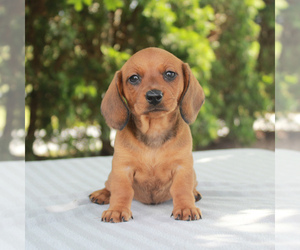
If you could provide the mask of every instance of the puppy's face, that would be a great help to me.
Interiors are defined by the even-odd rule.
[[[113,128],[120,130],[125,128],[130,118],[130,114],[136,116],[147,115],[154,118],[157,118],[170,113],[179,107],[182,118],[187,124],[191,124],[196,118],[199,110],[204,101],[205,97],[202,88],[191,71],[189,66],[170,53],[164,50],[156,48],[148,48],[140,51],[133,55],[115,75],[105,95],[101,105],[101,111],[108,125]]]
[[[176,109],[184,89],[184,80],[182,62],[177,58],[167,51],[155,49],[148,49],[137,53],[128,60],[122,68],[122,83],[123,93],[129,108],[133,115],[146,115],[158,117],[168,114]]]

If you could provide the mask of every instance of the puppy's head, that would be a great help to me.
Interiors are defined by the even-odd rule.
[[[151,117],[156,118],[169,114],[179,107],[181,115],[186,123],[191,124],[195,120],[199,110],[205,99],[202,88],[192,73],[188,65],[170,53],[164,50],[156,48],[148,48],[135,53],[115,75],[101,104],[101,111],[109,126],[116,129],[121,130],[125,127],[129,119],[130,112],[135,116],[147,115]]]

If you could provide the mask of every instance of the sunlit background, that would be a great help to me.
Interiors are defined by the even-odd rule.
[[[132,1],[112,0],[108,1],[78,0],[54,0],[44,4],[39,1],[28,1],[25,6],[26,18],[25,64],[26,76],[25,94],[26,98],[25,111],[25,124],[15,122],[18,113],[24,113],[23,108],[11,104],[21,97],[16,97],[16,90],[10,82],[6,69],[13,65],[11,45],[1,39],[0,54],[1,77],[0,82],[0,137],[2,142],[1,159],[13,159],[24,156],[24,141],[26,136],[26,160],[79,157],[112,154],[114,134],[106,125],[99,109],[102,98],[114,74],[133,53],[146,47],[153,46],[166,49],[190,65],[206,94],[206,102],[192,127],[194,142],[194,150],[240,147],[254,147],[274,150],[275,139],[275,54],[278,68],[282,69],[276,76],[280,81],[276,89],[278,98],[289,113],[279,112],[277,118],[278,124],[277,143],[281,142],[281,146],[297,148],[297,144],[289,143],[296,138],[300,127],[299,104],[296,100],[298,79],[298,71],[292,71],[281,57],[282,53],[283,37],[288,36],[286,27],[293,21],[287,18],[294,8],[289,8],[289,1],[273,1],[267,0],[239,1],[235,0],[199,1],[193,0],[175,1]],[[0,5],[0,13],[4,18],[8,14],[6,7]],[[276,54],[274,44],[275,36],[275,11],[276,13]],[[299,32],[299,25],[293,24],[293,32]],[[22,58],[18,62],[23,66]],[[11,26],[18,31],[12,22]]]
[[[0,4],[0,161],[12,160],[15,159],[24,160],[24,140],[25,136],[24,123],[24,109],[25,103],[24,99],[25,95],[24,90],[24,80],[25,78],[24,63],[25,50],[24,45],[25,36],[24,16],[24,8],[21,2],[9,1],[1,1]]]

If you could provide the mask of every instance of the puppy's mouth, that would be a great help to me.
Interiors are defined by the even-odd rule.
[[[142,115],[146,115],[151,113],[162,112],[167,112],[168,110],[166,108],[162,107],[152,107],[154,108],[150,108],[142,113],[144,114]]]

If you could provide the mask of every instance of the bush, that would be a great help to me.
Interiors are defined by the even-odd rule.
[[[32,148],[36,137],[34,131],[44,129],[46,133],[44,141],[52,141],[60,135],[64,129],[76,126],[84,126],[100,124],[102,145],[102,154],[111,154],[110,131],[99,111],[101,100],[114,74],[132,54],[141,49],[152,46],[166,49],[184,61],[189,63],[193,72],[203,87],[207,100],[192,128],[195,150],[208,145],[218,138],[218,130],[225,125],[230,129],[229,138],[244,143],[250,143],[254,138],[252,127],[256,112],[273,111],[273,95],[267,92],[267,87],[273,85],[272,72],[262,74],[257,65],[260,49],[259,36],[261,27],[254,21],[265,6],[262,1],[201,1],[201,6],[197,0],[169,1],[141,0],[137,1],[117,0],[104,1],[78,0],[69,0],[61,1],[55,0],[43,5],[37,1],[26,3],[26,104],[30,111],[30,124],[27,132],[26,155],[27,159],[37,159]],[[89,150],[90,142],[84,136],[78,139],[85,141],[86,146],[76,148],[72,137],[62,140],[59,144],[69,145],[68,157],[98,154]]]

